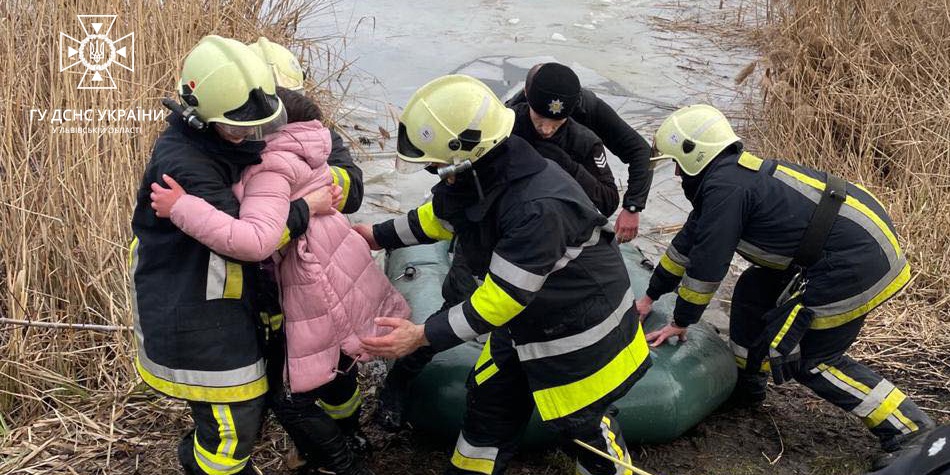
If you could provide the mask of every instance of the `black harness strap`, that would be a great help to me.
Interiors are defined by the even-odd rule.
[[[793,265],[805,268],[809,267],[815,263],[821,258],[823,249],[839,211],[847,196],[847,181],[828,173],[825,189],[807,227],[793,259]]]

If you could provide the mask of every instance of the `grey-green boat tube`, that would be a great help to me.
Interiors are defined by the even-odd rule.
[[[710,324],[701,323],[690,327],[689,340],[678,344],[666,344],[651,350],[654,365],[639,382],[622,398],[614,404],[620,409],[619,417],[626,440],[639,443],[661,443],[675,439],[704,419],[728,397],[736,382],[736,368],[732,352]],[[407,417],[410,424],[417,429],[444,438],[455,439],[461,427],[466,398],[465,381],[481,350],[481,343],[470,342],[437,355],[412,385]],[[396,287],[407,299],[413,310],[413,322],[422,323],[442,306],[441,286],[450,265],[447,242],[432,245],[411,247],[391,252],[386,261],[386,272]],[[644,294],[651,272],[643,263],[644,257],[634,246],[624,245],[621,250],[630,275],[632,289],[637,297]],[[644,329],[648,332],[659,328],[669,320],[674,296],[668,295],[656,303],[651,314],[644,324]],[[527,445],[545,445],[553,442],[552,435],[540,429],[536,413],[523,439]]]

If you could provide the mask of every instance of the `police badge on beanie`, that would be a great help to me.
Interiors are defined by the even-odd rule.
[[[569,117],[579,102],[581,89],[579,80],[576,74],[568,67],[558,63],[544,63],[527,82],[526,89],[526,96],[531,109],[541,116],[552,119],[563,119]]]

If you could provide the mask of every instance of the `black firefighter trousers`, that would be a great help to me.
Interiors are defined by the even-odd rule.
[[[866,319],[862,316],[838,327],[822,330],[808,329],[800,341],[801,364],[794,378],[824,399],[841,408],[858,416],[880,440],[884,450],[893,451],[910,434],[933,426],[932,420],[888,380],[845,354],[857,337]],[[793,277],[793,272],[754,266],[744,271],[738,280],[734,291],[730,319],[730,340],[739,368],[739,381],[736,389],[764,399],[768,374],[761,368],[749,368],[745,363],[750,349],[758,344],[769,321],[776,318],[785,319],[789,309],[775,304]]]
[[[490,351],[490,359],[471,371],[466,384],[468,389],[466,410],[463,421],[463,428],[459,437],[449,466],[444,473],[448,475],[477,474],[490,475],[503,474],[516,451],[518,442],[535,408],[527,378],[506,331],[502,329],[494,331],[484,351]],[[545,424],[545,428],[553,431],[558,435],[560,446],[564,452],[576,460],[576,473],[580,475],[628,475],[633,473],[577,445],[572,439],[578,439],[617,459],[630,463],[632,459],[624,442],[619,424],[610,410],[589,420],[564,428],[555,421]]]
[[[253,447],[257,440],[265,410],[265,397],[261,396],[252,400],[237,403],[217,404],[188,401],[196,428],[183,437],[178,448],[178,457],[186,475],[230,475],[234,474],[247,475],[255,474],[250,458]]]

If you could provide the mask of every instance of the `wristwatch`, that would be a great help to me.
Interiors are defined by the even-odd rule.
[[[641,212],[644,208],[635,205],[631,205],[629,206],[625,206],[624,209],[629,212],[633,213],[637,213]]]

